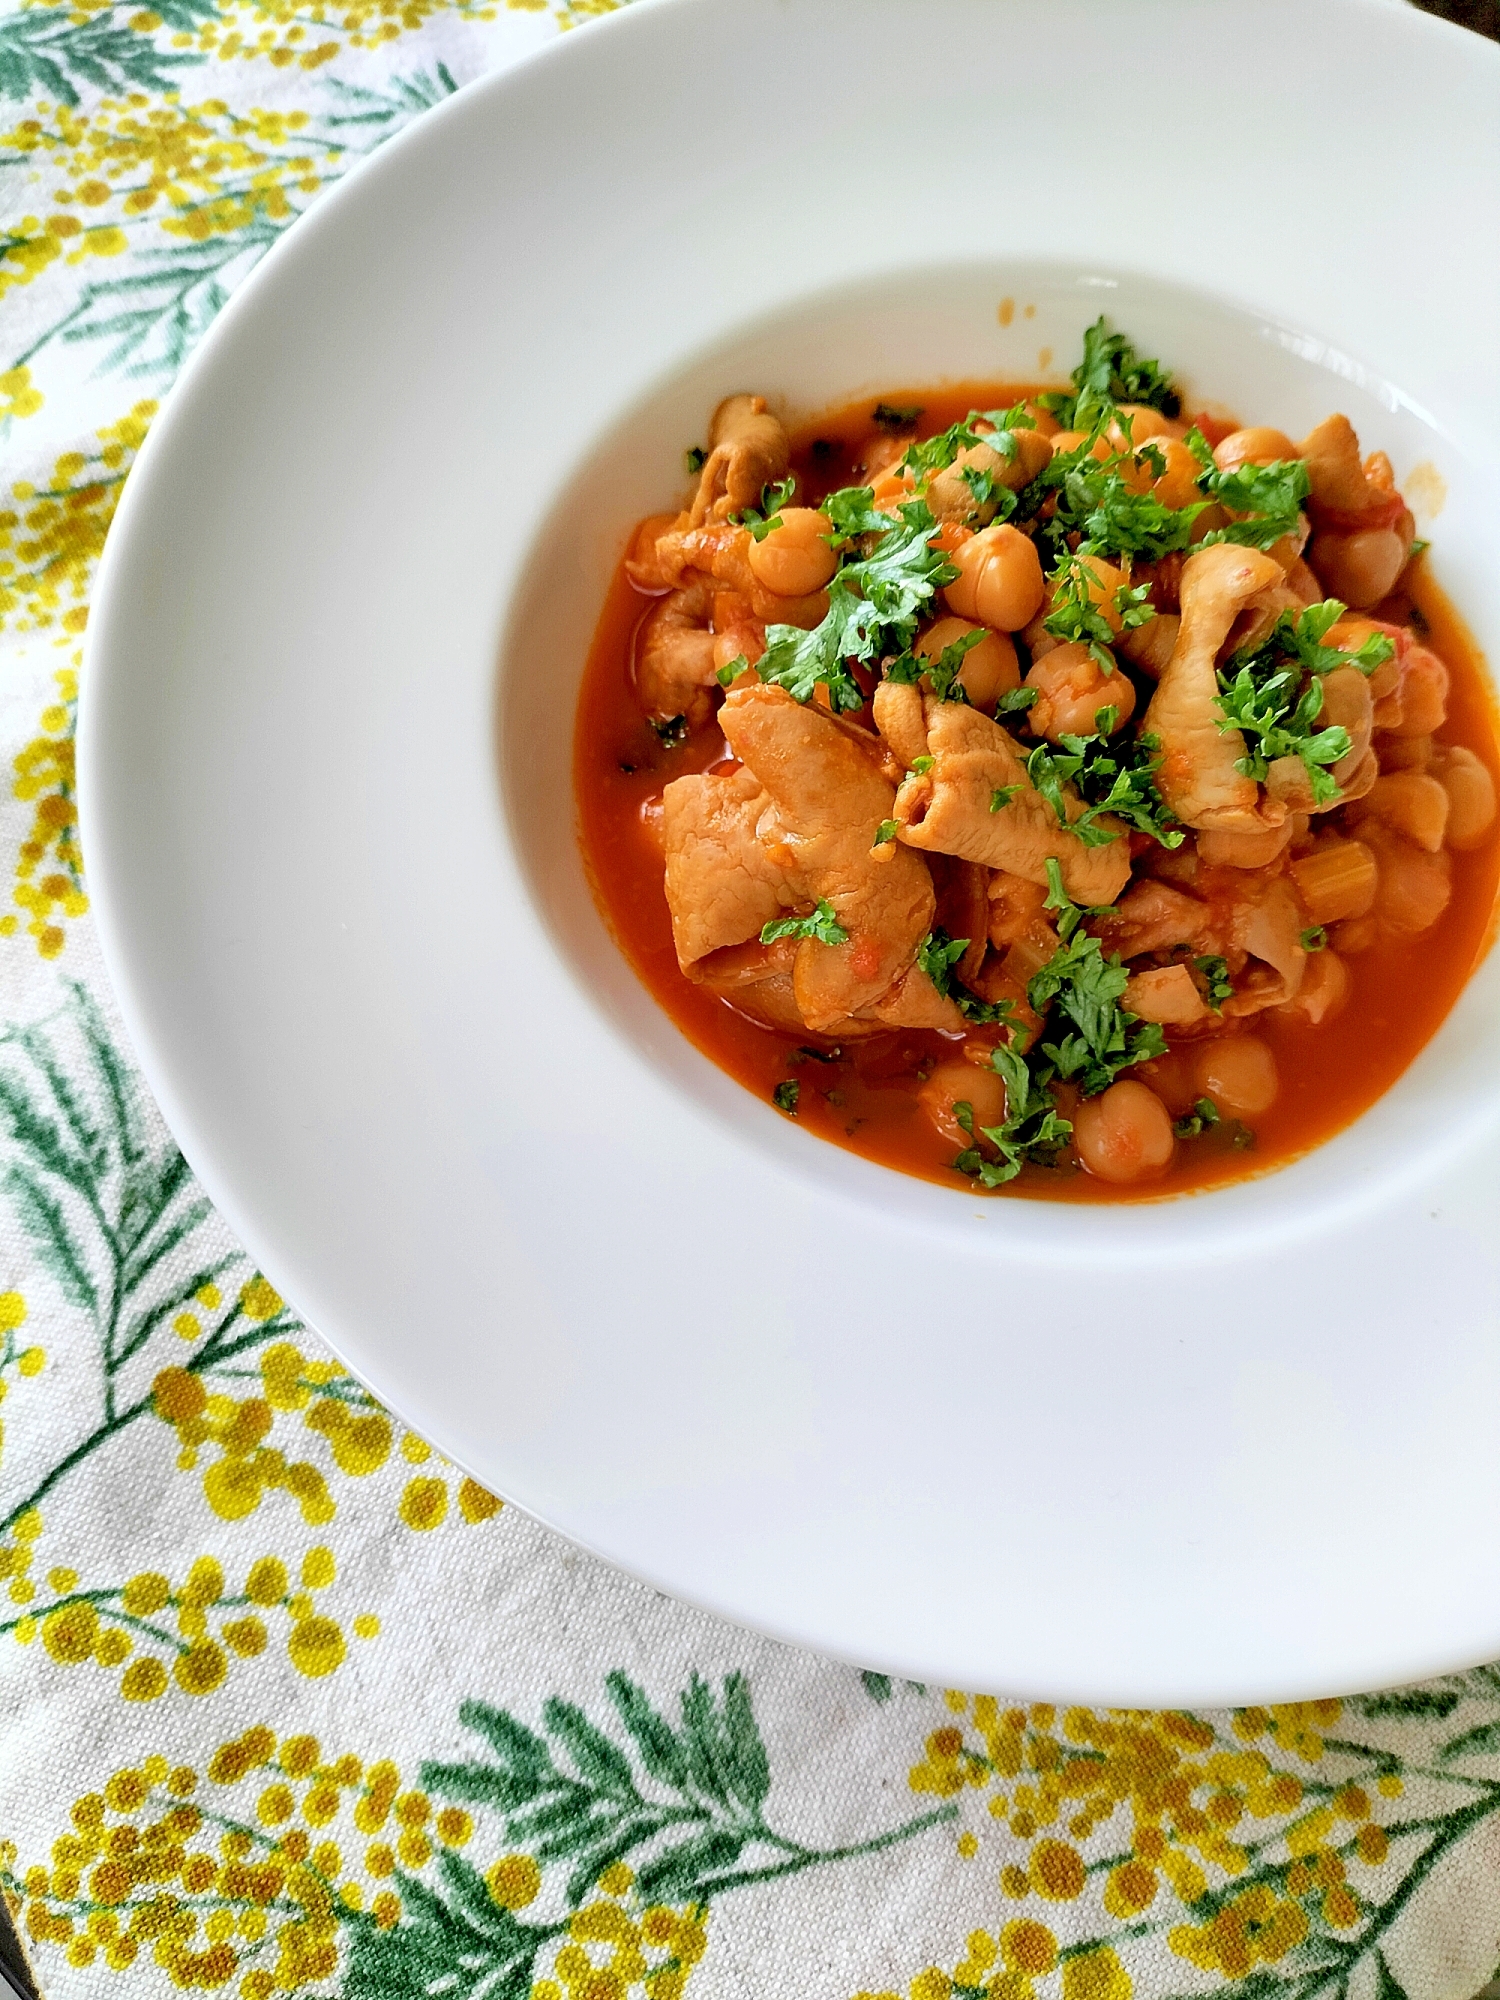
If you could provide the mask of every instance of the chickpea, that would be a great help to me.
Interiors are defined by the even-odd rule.
[[[1443,725],[1446,718],[1450,679],[1447,667],[1439,656],[1426,647],[1413,644],[1402,664],[1398,692],[1400,716],[1381,725],[1397,737],[1428,737]]]
[[[960,616],[1005,632],[1017,631],[1029,623],[1040,608],[1046,591],[1039,558],[1032,540],[1007,523],[984,528],[953,552],[952,560],[961,573],[944,591],[948,608]]]
[[[1261,465],[1297,459],[1300,455],[1298,448],[1283,432],[1270,427],[1252,426],[1235,431],[1221,441],[1213,453],[1215,464],[1223,471],[1233,470],[1244,464]]]
[[[1481,845],[1496,817],[1496,790],[1494,778],[1487,766],[1470,750],[1463,746],[1445,746],[1433,763],[1433,773],[1448,794],[1449,806],[1446,839],[1450,849],[1467,851]]]
[[[1064,430],[1056,433],[1051,440],[1054,453],[1067,453],[1075,451],[1086,442],[1088,433],[1074,430]],[[1101,434],[1092,445],[1089,455],[1102,462],[1115,455],[1115,448],[1110,442],[1107,435]]]
[[[938,1064],[919,1091],[918,1099],[932,1124],[944,1140],[960,1151],[984,1142],[978,1138],[980,1127],[1000,1125],[1007,1114],[1004,1082],[995,1071],[961,1060]],[[954,1108],[957,1103],[969,1104],[974,1129],[972,1134],[961,1125]]]
[[[1406,770],[1378,777],[1363,798],[1350,809],[1355,822],[1371,816],[1429,853],[1436,853],[1443,847],[1450,807],[1449,792],[1437,778],[1419,770]]]
[[[1092,608],[1102,616],[1116,638],[1122,630],[1122,616],[1115,601],[1117,592],[1125,582],[1124,572],[1096,555],[1078,560],[1074,568],[1088,577],[1088,595]],[[1044,587],[1044,602],[1046,610],[1049,614],[1055,606],[1055,586],[1050,582]]]
[[[1385,934],[1406,940],[1420,935],[1437,923],[1451,896],[1451,858],[1446,852],[1428,853],[1376,821],[1361,827],[1362,836],[1378,855],[1379,879],[1373,912]]]
[[[1155,496],[1164,505],[1175,509],[1189,506],[1203,499],[1197,483],[1200,469],[1198,461],[1186,444],[1174,438],[1159,438],[1152,441],[1165,460],[1165,470],[1155,478],[1152,489]]]
[[[863,447],[860,457],[865,477],[869,480],[895,466],[908,449],[909,439],[904,436],[878,432]]]
[[[1275,1059],[1268,1045],[1251,1035],[1231,1035],[1205,1044],[1194,1053],[1194,1068],[1199,1094],[1209,1097],[1223,1116],[1251,1118],[1269,1109],[1277,1097],[1279,1085]]]
[[[993,487],[1006,485],[1007,460],[989,444],[980,443],[960,451],[954,461],[931,479],[925,495],[929,507],[936,519],[987,525],[993,518],[998,505],[993,498],[980,502],[965,473],[987,475]]]
[[[1142,1082],[1127,1080],[1117,1082],[1098,1097],[1081,1102],[1073,1115],[1073,1139],[1080,1161],[1096,1177],[1119,1184],[1159,1177],[1170,1164],[1176,1148],[1171,1119],[1161,1099]]]
[[[1274,1010],[1278,1016],[1315,1026],[1339,1013],[1347,1002],[1351,987],[1351,978],[1347,967],[1336,951],[1326,948],[1309,957],[1297,995]]]
[[[915,648],[918,657],[937,660],[945,649],[977,630],[985,635],[965,653],[957,679],[971,705],[992,715],[1000,695],[1020,686],[1021,676],[1015,645],[1007,633],[997,633],[964,619],[950,617],[938,620],[918,641]]]
[[[1138,448],[1150,440],[1179,439],[1183,434],[1183,427],[1152,406],[1125,404],[1119,406],[1119,419],[1109,426],[1107,434],[1114,449],[1121,450],[1130,445]]]
[[[1021,406],[1027,415],[1031,417],[1039,435],[1052,440],[1061,433],[1061,427],[1056,417],[1039,403],[1033,400],[1027,400]]]
[[[1132,1074],[1135,1079],[1148,1085],[1161,1100],[1174,1118],[1186,1116],[1193,1108],[1198,1092],[1192,1064],[1191,1049],[1178,1048],[1148,1062],[1135,1066]]]
[[[1410,546],[1391,527],[1346,533],[1324,532],[1313,536],[1307,559],[1328,593],[1359,609],[1367,609],[1379,603],[1394,587],[1407,561]]]
[[[817,509],[790,506],[780,509],[780,525],[758,542],[751,538],[748,550],[749,565],[758,582],[768,590],[783,596],[804,596],[823,589],[837,568],[837,558],[827,539],[832,530],[827,516]]]
[[[1096,715],[1107,707],[1117,711],[1108,733],[1113,734],[1131,717],[1137,701],[1133,684],[1120,669],[1106,673],[1083,642],[1069,642],[1054,648],[1031,666],[1023,685],[1037,690],[1037,698],[1026,717],[1033,732],[1056,744],[1064,733],[1086,736],[1096,733]]]

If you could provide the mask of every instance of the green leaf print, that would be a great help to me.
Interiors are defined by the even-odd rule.
[[[0,1185],[22,1230],[67,1304],[88,1317],[99,1361],[99,1422],[0,1515],[0,1535],[49,1494],[74,1467],[153,1407],[152,1390],[131,1373],[151,1342],[193,1301],[233,1270],[250,1275],[242,1255],[210,1233],[211,1210],[169,1134],[148,1115],[142,1090],[86,988],[68,981],[64,1006],[46,1020],[0,1034]],[[233,1296],[183,1367],[199,1377],[211,1376],[243,1353],[297,1329],[298,1323],[266,1289],[275,1306],[256,1315]]]
[[[119,96],[131,91],[164,92],[177,88],[178,72],[202,63],[205,57],[196,51],[160,50],[149,36],[116,21],[114,14],[81,20],[68,8],[21,9],[0,20],[0,100],[24,101],[41,96],[73,108],[80,104],[80,86]],[[178,6],[157,9],[164,22],[187,31],[212,10]]]
[[[1442,1746],[1437,1755],[1445,1762],[1471,1755],[1500,1752],[1500,1719],[1470,1729]]]
[[[440,64],[369,87],[327,81],[324,111],[279,127],[255,114],[242,118],[220,103],[185,104],[173,94],[168,109],[181,126],[181,142],[191,156],[207,158],[222,144],[235,162],[187,177],[170,199],[141,213],[130,207],[133,153],[127,145],[118,154],[123,179],[97,217],[124,236],[131,254],[121,274],[80,283],[66,312],[38,331],[24,350],[0,357],[0,370],[27,366],[53,344],[100,346],[99,372],[172,380],[233,290],[318,193],[394,132],[453,93],[459,85],[445,63]],[[151,58],[155,45],[130,29],[118,29],[123,52]],[[59,140],[54,132],[48,148],[27,154],[29,162],[53,157]],[[0,21],[0,76],[5,58],[5,24]],[[201,0],[178,0],[191,16]]]
[[[401,1888],[406,1915],[399,1927],[385,1932],[366,1922],[354,1928],[341,2000],[428,2000],[434,1993],[455,2000],[484,1993],[485,2000],[528,2000],[537,1953],[564,1930],[564,1925],[525,1925],[495,1902],[479,1874],[456,1854],[444,1853],[439,1859],[447,1900],[416,1879],[404,1878]]]
[[[771,1787],[770,1767],[744,1675],[729,1674],[718,1694],[697,1674],[679,1696],[680,1727],[674,1728],[635,1683],[616,1670],[604,1684],[630,1742],[628,1750],[572,1703],[553,1698],[543,1709],[545,1739],[490,1704],[469,1700],[460,1711],[463,1724],[485,1740],[495,1760],[423,1765],[423,1785],[445,1798],[493,1810],[503,1819],[505,1837],[545,1863],[568,1862],[565,1896],[576,1909],[607,1869],[628,1858],[643,1896],[703,1904],[718,1892],[889,1846],[956,1815],[953,1806],[940,1807],[855,1847],[830,1850],[807,1847],[774,1831],[763,1815]]]

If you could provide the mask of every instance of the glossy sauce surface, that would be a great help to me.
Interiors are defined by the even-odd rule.
[[[954,1170],[954,1145],[934,1128],[916,1095],[935,1065],[960,1055],[962,1041],[928,1031],[885,1032],[842,1046],[763,1027],[681,973],[674,948],[661,850],[646,820],[665,785],[680,776],[726,765],[727,745],[712,722],[675,747],[664,746],[636,700],[633,682],[634,635],[654,600],[632,588],[621,564],[611,583],[583,676],[575,732],[574,773],[580,843],[595,897],[616,940],[651,993],[696,1047],[765,1101],[788,1079],[798,1082],[797,1121],[819,1136],[898,1170],[976,1194],[985,1192]],[[1393,1084],[1439,1027],[1492,938],[1500,869],[1500,838],[1494,828],[1481,848],[1452,855],[1453,896],[1436,925],[1412,942],[1378,944],[1346,959],[1353,990],[1341,1013],[1317,1026],[1264,1013],[1250,1027],[1274,1052],[1281,1082],[1275,1103],[1248,1126],[1232,1120],[1178,1145],[1170,1171],[1143,1186],[1111,1186],[1070,1163],[1054,1170],[1028,1165],[1000,1195],[1084,1201],[1152,1200],[1220,1185],[1282,1165],[1343,1129]],[[1438,741],[1468,747],[1495,773],[1500,770],[1494,698],[1479,651],[1421,557],[1376,616],[1415,623],[1451,671],[1448,711]],[[864,400],[795,433],[793,462],[815,502],[825,493],[861,480],[860,443],[869,437],[871,401]],[[923,406],[916,435],[931,435],[975,408],[1005,406],[1030,391],[1030,385],[972,383],[887,395],[889,404]]]

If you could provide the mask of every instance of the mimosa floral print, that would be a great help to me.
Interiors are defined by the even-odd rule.
[[[675,1605],[556,1540],[441,1460],[330,1358],[218,1223],[143,1092],[89,931],[87,862],[77,838],[72,739],[88,595],[113,508],[166,388],[238,280],[328,184],[457,86],[571,30],[608,0],[504,6],[472,0],[73,0],[0,14],[0,711],[6,887],[0,952],[0,1883],[40,1989],[55,2000],[199,1990],[374,2000],[792,2000],[1123,2000],[1234,1993],[1264,2000],[1471,2000],[1500,1960],[1500,1666],[1399,1692],[1229,1713],[1102,1712],[894,1682],[770,1644]],[[1355,1491],[1341,1520],[1304,1522],[1276,1495],[1255,1546],[1229,1551],[1252,1591],[1273,1588],[1279,1537],[1363,1533]]]

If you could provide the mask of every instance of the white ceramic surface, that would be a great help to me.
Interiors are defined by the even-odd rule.
[[[1500,1655],[1500,1240],[1500,959],[1487,962],[1420,1063],[1357,1128],[1300,1164],[1234,1191],[1116,1212],[1006,1201],[909,1182],[817,1142],[700,1059],[636,984],[591,905],[573,838],[568,753],[580,659],[626,528],[679,490],[681,452],[720,393],[752,385],[807,411],[869,385],[1069,367],[1083,326],[1102,308],[1209,395],[1292,431],[1338,406],[1406,472],[1430,459],[1449,490],[1433,529],[1437,570],[1496,657],[1500,318],[1500,50],[1379,0],[706,0],[650,0],[461,95],[389,146],[296,226],[226,310],[156,424],[115,521],[89,631],[80,755],[86,853],[106,953],[147,1075],[193,1167],[272,1279],[379,1395],[480,1480],[661,1587],[792,1640],[943,1684],[1129,1703],[1248,1700],[1368,1687]]]

